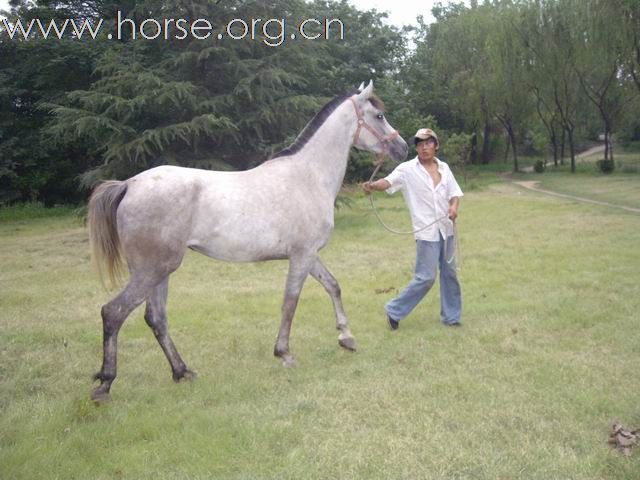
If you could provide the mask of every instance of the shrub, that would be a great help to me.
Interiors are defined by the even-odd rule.
[[[545,162],[542,160],[537,160],[534,165],[534,171],[537,173],[543,173],[545,169]]]
[[[613,172],[615,167],[614,161],[612,160],[605,160],[603,159],[596,162],[597,166],[602,173],[608,174]]]

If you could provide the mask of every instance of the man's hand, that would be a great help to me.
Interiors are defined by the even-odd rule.
[[[365,182],[362,184],[362,188],[364,192],[368,195],[372,192],[374,191],[374,190],[371,185],[371,182]]]
[[[448,217],[454,223],[456,219],[458,215],[457,211],[459,204],[459,197],[452,197],[449,202]]]
[[[448,217],[453,221],[455,221],[458,215],[457,210],[457,206],[453,205],[451,205],[448,210]]]
[[[367,195],[375,191],[383,191],[389,189],[392,185],[385,179],[379,179],[372,182],[365,182],[361,185],[364,191]]]

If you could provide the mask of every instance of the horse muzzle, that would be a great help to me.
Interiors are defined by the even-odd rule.
[[[397,136],[389,145],[388,149],[389,155],[392,159],[398,162],[404,161],[407,157],[409,148],[407,143],[405,141],[401,136]]]

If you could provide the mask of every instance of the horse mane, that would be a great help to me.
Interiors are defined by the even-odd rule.
[[[325,105],[304,128],[291,145],[273,155],[270,159],[274,159],[293,155],[300,151],[308,142],[327,119],[337,108],[341,104],[353,95],[360,93],[359,89],[353,89],[336,97]],[[385,108],[383,101],[374,94],[369,99],[373,106],[384,112]]]

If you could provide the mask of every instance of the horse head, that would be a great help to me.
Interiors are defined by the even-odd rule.
[[[382,100],[373,93],[373,83],[371,80],[365,88],[363,83],[359,88],[359,92],[349,98],[353,105],[358,125],[354,137],[353,145],[359,149],[375,153],[381,156],[388,154],[396,161],[402,161],[406,159],[408,152],[408,144],[388,122],[384,114],[385,109]]]

